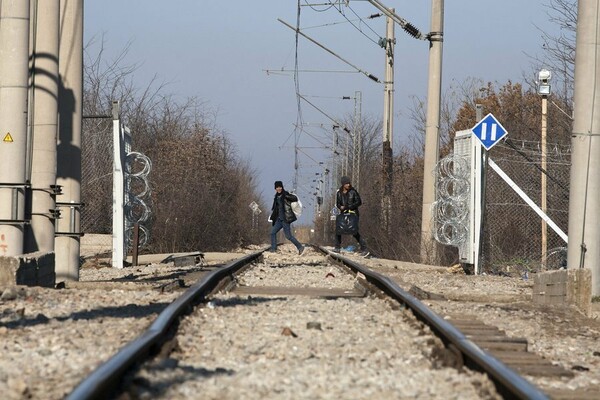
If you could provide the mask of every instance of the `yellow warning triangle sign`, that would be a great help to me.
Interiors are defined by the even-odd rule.
[[[5,136],[3,140],[3,142],[13,142],[13,139],[10,133],[8,132]]]

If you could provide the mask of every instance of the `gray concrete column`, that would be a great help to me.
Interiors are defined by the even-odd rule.
[[[29,52],[29,20],[30,6],[29,1],[19,0],[1,0],[0,5],[0,255],[19,255],[23,253],[24,241],[25,196],[27,140],[27,107],[29,68],[28,64]]]
[[[382,167],[383,194],[382,197],[382,225],[383,229],[386,233],[391,234],[391,223],[393,180],[393,133],[394,111],[394,58],[395,36],[395,25],[392,17],[387,16],[386,21],[385,69],[384,93],[383,116]],[[391,13],[395,13],[395,9],[391,8]]]
[[[45,0],[40,2],[35,1],[32,6],[32,38],[31,43],[32,55],[31,59],[33,71],[32,82],[33,90],[31,98],[33,114],[29,117],[32,124],[33,147],[31,168],[32,204],[31,227],[26,230],[25,249],[27,253],[38,251],[53,252],[55,247],[55,220],[52,212],[55,208],[55,199],[52,187],[56,184],[56,175],[57,161],[56,157],[57,143],[58,99],[58,43],[59,21],[59,0]]]
[[[58,159],[57,168],[57,184],[62,185],[62,195],[57,197],[57,204],[61,212],[61,218],[57,223],[56,254],[56,280],[79,280],[80,230],[81,146],[83,84],[83,0],[60,0],[59,67],[59,132],[57,154]]]
[[[572,163],[570,179],[569,221],[568,232],[568,268],[588,268],[592,270],[592,296],[600,296],[600,148],[600,92],[599,88],[600,70],[600,5],[598,0],[579,0],[578,11],[575,69],[574,110],[574,119],[572,137]]]
[[[439,158],[439,139],[442,67],[444,0],[432,0],[429,64],[427,108],[425,138],[424,161],[423,195],[422,214],[421,261],[425,263],[436,263],[438,256],[436,251],[437,247],[434,237],[434,231],[435,227],[433,223],[432,206],[436,198],[436,178],[434,171]]]

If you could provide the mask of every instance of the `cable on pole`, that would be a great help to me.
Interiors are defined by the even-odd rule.
[[[414,25],[407,21],[390,10],[378,0],[367,0],[374,6],[384,13],[387,16],[393,19],[406,33],[415,38],[421,40],[431,40],[431,35],[425,35],[418,30]]]
[[[370,79],[378,83],[382,82],[375,76],[369,73],[354,65],[337,54],[324,46],[305,34],[301,32],[299,28],[295,28],[279,18],[276,19],[289,28],[295,31],[297,34],[302,36],[323,49],[342,61],[358,71],[366,76]]]

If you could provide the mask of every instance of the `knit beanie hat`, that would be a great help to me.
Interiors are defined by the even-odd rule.
[[[341,179],[341,185],[343,185],[351,183],[351,181],[349,177],[347,176],[342,176]]]
[[[283,184],[282,181],[275,181],[274,186],[275,189],[279,187],[283,188]]]

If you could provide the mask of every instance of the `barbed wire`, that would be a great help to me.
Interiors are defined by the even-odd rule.
[[[435,230],[434,236],[437,241],[445,245],[449,245],[458,247],[467,240],[469,233],[468,225],[470,186],[469,180],[470,172],[468,158],[451,154],[440,160],[436,166],[435,171],[438,180],[437,185],[438,195],[437,199],[432,205]]]
[[[151,187],[149,181],[149,175],[152,169],[152,163],[150,158],[142,153],[138,152],[129,152],[126,157],[125,168],[127,200],[125,206],[125,213],[126,223],[125,234],[127,245],[132,248],[134,238],[133,231],[134,226],[137,222],[139,228],[138,241],[139,246],[143,247],[148,243],[150,235],[149,227],[145,226],[150,220],[152,214],[151,209],[144,199],[150,199],[151,193]]]

